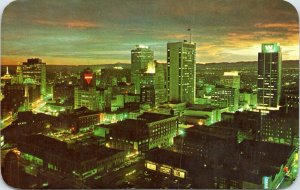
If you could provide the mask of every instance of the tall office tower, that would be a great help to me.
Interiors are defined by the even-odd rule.
[[[196,43],[189,43],[185,41],[184,42],[168,43],[167,46],[167,84],[168,100],[172,102],[185,102],[193,104],[195,99],[196,72]]]
[[[41,59],[37,58],[33,58],[31,59],[27,59],[27,62],[23,62],[22,68],[23,80],[25,80],[29,78],[34,80],[36,84],[41,86],[41,92],[42,96],[45,96],[46,94],[46,63],[43,63]]]
[[[279,108],[279,103],[281,92],[281,87],[282,65],[282,59],[281,48],[278,43],[262,43],[262,52],[258,53],[258,70],[257,93],[257,108],[260,109],[273,110]]]
[[[220,83],[225,86],[237,89],[240,89],[240,74],[239,76],[238,71],[232,71],[230,72],[224,72],[224,74],[220,79]]]
[[[105,103],[104,96],[103,92],[97,89],[95,84],[96,80],[95,75],[91,69],[88,68],[81,72],[80,85],[80,86],[74,88],[74,109],[80,108],[81,107],[85,107],[91,110],[96,111],[100,111],[104,110]]]
[[[146,72],[150,73],[154,73],[155,71],[154,58],[154,54],[152,50],[147,46],[137,45],[135,49],[131,51],[131,83],[134,83],[134,93],[136,94],[140,94],[140,86],[141,74]]]

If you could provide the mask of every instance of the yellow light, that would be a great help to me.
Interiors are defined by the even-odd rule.
[[[148,163],[146,163],[146,166],[148,169],[156,171],[156,167],[158,167],[154,164]]]
[[[153,62],[149,62],[148,65],[146,73],[155,73],[155,64]]]
[[[224,76],[238,76],[238,71],[232,71],[230,72],[224,72]]]

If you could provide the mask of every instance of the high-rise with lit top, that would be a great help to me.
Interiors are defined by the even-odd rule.
[[[281,92],[281,87],[282,65],[282,59],[281,48],[278,43],[263,43],[262,46],[262,52],[258,53],[258,70],[257,93],[257,108],[259,109],[274,110],[278,109]]]
[[[41,93],[44,97],[46,94],[46,84],[47,86],[46,79],[46,63],[43,63],[41,59],[37,58],[30,58],[32,59],[27,59],[27,62],[23,62],[22,67],[23,78],[24,80],[29,79],[31,79],[35,81],[36,83],[37,84],[41,86]]]
[[[196,69],[196,43],[190,43],[185,41],[181,42],[169,43],[167,45],[167,84],[168,100],[171,102],[184,102],[188,103],[193,104],[195,99]]]
[[[131,83],[134,83],[134,93],[136,94],[140,94],[140,90],[141,74],[144,73],[155,73],[154,54],[152,50],[147,46],[139,45],[137,45],[136,48],[137,49],[131,50]]]

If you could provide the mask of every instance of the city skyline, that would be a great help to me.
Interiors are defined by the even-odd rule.
[[[189,1],[185,2],[177,1],[158,1],[154,3],[150,1],[124,2],[120,1],[63,1],[39,2],[41,1],[18,1],[11,4],[4,10],[2,24],[2,65],[16,65],[23,62],[29,57],[40,57],[50,65],[62,64],[67,65],[95,64],[130,63],[130,50],[138,44],[148,45],[154,53],[154,59],[165,63],[167,59],[167,43],[180,41],[189,40],[189,33],[188,28],[192,28],[192,41],[197,44],[197,63],[251,61],[257,60],[257,52],[263,42],[279,42],[282,48],[283,60],[299,60],[298,32],[298,16],[295,9],[288,2],[280,1],[245,1],[237,3],[222,1]],[[123,6],[111,6],[119,3]]]

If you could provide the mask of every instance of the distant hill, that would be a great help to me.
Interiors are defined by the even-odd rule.
[[[257,61],[244,61],[246,62],[240,61],[242,62],[227,62],[215,63],[197,64],[197,68],[213,68],[228,69],[243,68],[241,67],[249,68],[253,67],[253,68],[257,67]],[[299,60],[286,60],[284,61],[283,62],[283,68],[299,68]]]
[[[124,63],[116,63],[112,64],[108,64],[90,65],[47,65],[47,70],[51,72],[54,72],[63,70],[75,72],[79,72],[88,67],[96,71],[97,70],[107,68],[122,67],[125,69],[130,69],[131,65],[132,64]],[[209,68],[222,69],[235,70],[235,69],[239,70],[242,68],[252,69],[257,69],[257,61],[248,61],[244,62],[227,62],[215,63],[197,64],[197,69]],[[283,68],[292,68],[299,69],[299,61],[297,60],[285,60],[287,61],[283,61]],[[15,74],[16,69],[16,65],[9,65],[9,70],[10,74]],[[1,71],[2,75],[5,73],[6,69],[6,65],[1,65]]]

